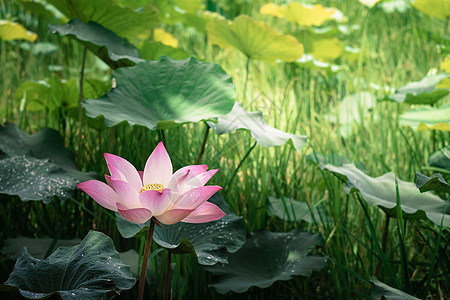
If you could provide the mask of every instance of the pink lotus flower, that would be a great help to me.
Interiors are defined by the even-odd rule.
[[[83,182],[76,185],[94,199],[100,205],[108,209],[119,212],[122,217],[134,223],[144,223],[153,217],[162,223],[169,225],[179,222],[196,223],[201,223],[213,221],[221,218],[226,214],[214,204],[206,201],[222,187],[218,186],[204,186],[209,179],[216,173],[218,169],[207,171],[208,165],[194,165],[183,167],[172,174],[172,166],[170,158],[163,144],[159,143],[148,159],[143,172],[138,172],[130,162],[116,155],[105,153],[105,159],[111,175],[105,175],[107,184],[97,180]]]

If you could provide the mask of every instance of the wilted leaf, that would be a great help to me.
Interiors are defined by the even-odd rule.
[[[35,299],[41,299],[54,292],[58,292],[63,299],[98,299],[111,291],[131,289],[135,282],[129,267],[122,263],[111,239],[102,233],[91,230],[78,246],[68,247],[60,247],[46,259],[42,260],[34,258],[28,254],[26,248],[23,249],[9,278],[4,284],[19,287],[22,295]]]
[[[84,23],[77,19],[72,19],[70,22],[64,25],[50,25],[49,30],[53,33],[57,33],[61,36],[69,36],[74,38],[85,46],[97,56],[114,69],[125,66],[130,66],[143,60],[139,58],[139,54],[136,48],[127,42],[127,40],[117,35],[112,31],[106,28],[101,25],[91,21],[87,23]]]
[[[314,5],[314,6],[297,2],[292,2],[286,5],[278,5],[271,3],[266,4],[262,6],[260,10],[261,14],[266,15],[270,15],[285,19],[291,22],[301,26],[320,26],[326,21],[332,19],[336,12],[336,8],[327,8],[319,4]]]
[[[224,48],[233,47],[239,50],[249,58],[271,62],[278,60],[289,62],[295,61],[302,56],[304,51],[303,47],[293,36],[280,34],[276,32],[263,22],[257,21],[245,15],[241,15],[232,22],[225,20],[218,19],[210,21],[206,27],[211,43],[216,44]]]
[[[320,167],[329,171],[338,177],[346,183],[344,190],[348,193],[355,191],[359,191],[365,201],[372,206],[379,206],[384,210],[392,217],[396,217],[397,213],[396,209],[397,201],[394,173],[388,173],[376,178],[370,177],[357,168],[352,164],[346,164],[340,167],[337,167],[330,164],[321,164]],[[404,181],[397,179],[400,198],[401,208],[404,213],[404,218],[427,218],[439,226],[442,220],[443,226],[450,227],[450,203],[443,200],[439,197],[430,192],[421,193],[416,187],[414,183]]]
[[[264,119],[260,111],[248,112],[244,110],[241,103],[236,102],[231,112],[224,116],[218,118],[218,123],[208,122],[208,124],[218,135],[230,133],[239,129],[245,129],[250,131],[252,136],[257,142],[260,145],[264,147],[280,146],[290,141],[296,150],[300,151],[306,144],[307,137],[300,135],[290,134],[269,126]]]
[[[8,41],[11,40],[21,40],[21,39],[33,42],[37,39],[37,34],[29,31],[20,24],[15,22],[13,22],[6,20],[0,20],[0,40]]]
[[[264,288],[271,286],[275,282],[281,280],[290,280],[294,275],[310,276],[312,272],[321,270],[326,264],[327,258],[318,256],[309,256],[308,254],[317,246],[323,243],[319,235],[295,229],[289,233],[264,231],[251,234],[242,248],[234,254],[229,254],[228,265],[219,265],[211,266],[204,268],[208,271],[212,272],[215,277],[215,283],[211,285],[220,293],[225,293],[232,291],[239,293],[243,293],[253,286]]]
[[[434,174],[430,177],[427,176],[420,173],[416,172],[416,183],[417,189],[418,187],[421,192],[431,191],[442,192],[450,193],[450,186],[444,179],[441,174],[437,173],[438,174]]]
[[[377,300],[383,299],[392,300],[419,300],[419,298],[414,297],[402,291],[389,286],[379,281],[376,277],[373,277],[369,280],[372,284],[372,299]]]
[[[173,60],[167,57],[162,57],[157,61],[146,61],[131,67],[117,69],[113,74],[117,82],[117,87],[98,99],[86,99],[82,104],[88,116],[94,118],[103,114],[107,126],[113,126],[124,121],[128,122],[130,126],[137,125],[145,126],[152,130],[175,127],[180,124],[212,119],[226,114],[232,109],[236,93],[234,85],[228,75],[217,65],[200,61],[194,58],[178,61]]]

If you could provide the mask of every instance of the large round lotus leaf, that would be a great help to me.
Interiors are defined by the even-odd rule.
[[[128,7],[122,7],[110,0],[47,0],[71,20],[76,18],[86,23],[90,21],[98,23],[119,35],[130,40],[134,39],[143,32],[151,30],[155,25],[158,20],[158,13],[154,6],[150,5],[144,5],[140,10],[134,10]]]
[[[339,39],[335,38],[323,38],[314,40],[312,44],[313,49],[310,53],[313,57],[319,60],[328,61],[334,60],[341,56],[344,50],[343,46]]]
[[[3,126],[0,126],[0,151],[4,153],[7,157],[11,157],[23,155],[29,155],[39,159],[47,159],[65,171],[79,181],[86,181],[96,177],[95,173],[80,172],[77,168],[73,159],[73,155],[68,149],[64,147],[64,141],[58,131],[48,128],[44,128],[32,135],[29,135],[21,130],[11,123],[7,123]]]
[[[320,167],[329,171],[347,183],[344,188],[347,194],[355,191],[359,191],[366,202],[372,206],[379,206],[387,212],[391,217],[397,217],[397,199],[394,173],[388,173],[376,178],[370,177],[357,168],[352,164],[346,164],[340,167],[329,164],[321,164]],[[450,227],[450,203],[444,200],[430,192],[420,193],[415,184],[397,179],[401,206],[402,211],[405,213],[404,218],[427,218],[439,226],[441,223],[446,227]]]
[[[372,299],[377,300],[383,299],[392,300],[419,300],[419,299],[404,292],[387,285],[380,281],[375,277],[373,277],[369,280],[372,284],[372,288],[371,292],[372,296]]]
[[[260,111],[250,112],[245,111],[241,103],[235,102],[234,106],[231,112],[224,116],[218,118],[217,123],[212,122],[208,122],[208,124],[218,135],[230,133],[236,130],[241,129],[249,130],[252,136],[260,146],[266,147],[279,146],[291,141],[295,149],[299,151],[306,145],[307,137],[302,135],[290,134],[269,126],[264,119]]]
[[[397,89],[395,94],[389,95],[386,100],[396,101],[400,103],[415,104],[425,104],[429,105],[433,104],[442,98],[449,94],[449,89],[441,89],[436,87],[440,82],[449,76],[446,74],[439,74],[441,75],[426,76],[422,80],[408,83],[408,84],[402,87]]]
[[[185,50],[181,48],[176,48],[162,44],[161,42],[151,42],[146,40],[141,42],[138,46],[139,53],[142,58],[148,60],[157,60],[163,56],[167,56],[175,60],[180,60],[188,58],[189,54]]]
[[[310,208],[306,202],[301,202],[294,199],[288,198],[282,198],[268,197],[268,207],[267,212],[269,215],[276,216],[283,220],[295,222],[300,221],[305,221],[311,223],[317,222],[319,224],[323,223],[327,224],[330,220],[322,206]]]
[[[68,23],[64,25],[50,25],[49,30],[53,33],[57,33],[62,36],[69,36],[73,37],[84,45],[97,56],[114,69],[125,66],[130,66],[143,60],[139,58],[139,54],[137,50],[133,45],[129,44],[127,40],[119,36],[112,31],[95,22],[91,21],[87,23],[84,23],[77,19],[73,19]]]
[[[279,34],[263,22],[256,21],[245,14],[236,18],[233,22],[219,19],[210,21],[206,27],[209,39],[212,43],[224,48],[233,47],[239,50],[251,59],[262,60],[270,62],[274,62],[278,60],[289,62],[293,62],[302,56],[304,52],[303,45],[298,42],[293,36]]]
[[[437,173],[429,177],[418,172],[416,172],[416,183],[417,189],[418,187],[421,192],[431,191],[442,192],[450,193],[450,186],[445,180],[442,176],[441,174]]]
[[[215,194],[209,201],[219,206],[227,215],[219,220],[205,223],[197,224],[186,223],[180,222],[173,225],[162,225],[162,227],[155,226],[154,238],[155,242],[172,252],[181,254],[195,252],[198,258],[198,262],[203,265],[212,265],[218,263],[227,263],[228,259],[228,252],[233,253],[240,249],[244,243],[246,230],[241,217],[236,216],[230,209],[220,194]],[[116,214],[117,226],[123,237],[128,238],[133,236],[145,230],[149,226],[148,222],[144,224],[136,224],[128,221]]]
[[[412,0],[412,6],[421,11],[427,14],[432,17],[438,18],[444,20],[448,19],[450,16],[450,1],[448,0]]]
[[[103,115],[107,126],[112,126],[125,121],[131,125],[140,125],[145,126],[152,130],[158,129],[171,128],[183,123],[204,121],[227,114],[233,107],[236,92],[230,76],[225,73],[221,67],[215,64],[200,61],[192,57],[186,60],[176,61],[166,57],[162,57],[157,61],[146,61],[131,67],[117,69],[113,74],[117,83],[117,87],[98,99],[86,99],[82,104],[88,116],[92,118]]]
[[[271,3],[266,4],[262,6],[260,10],[261,14],[266,15],[270,15],[285,19],[291,22],[301,26],[320,26],[326,21],[332,19],[336,12],[336,8],[327,8],[319,4],[312,6],[307,4],[303,4],[299,2],[292,2],[286,5],[278,5]]]
[[[99,299],[109,292],[129,289],[133,287],[135,280],[131,273],[130,268],[122,263],[111,239],[102,233],[91,230],[78,246],[68,247],[60,247],[46,259],[41,260],[31,257],[24,247],[5,285],[20,287],[20,293],[27,298],[40,299],[54,292],[58,292],[63,299]]]
[[[437,108],[431,107],[422,107],[414,108],[400,115],[400,124],[410,126],[415,129],[422,130],[429,129],[433,129],[446,131],[450,131],[450,102]]]
[[[220,293],[225,293],[232,291],[239,293],[243,293],[253,286],[264,288],[268,287],[278,280],[289,280],[296,275],[310,276],[312,272],[321,270],[326,264],[327,258],[316,256],[307,256],[317,245],[322,245],[323,241],[319,235],[295,229],[288,233],[281,233],[266,231],[261,231],[256,233],[252,233],[242,248],[234,254],[229,254],[228,265],[219,265],[211,266],[204,268],[208,271],[212,272],[215,276],[215,283],[211,285]]]
[[[64,200],[69,197],[75,189],[78,182],[88,180],[94,178],[95,174],[84,173],[77,170],[71,153],[64,147],[64,143],[62,138],[56,130],[45,128],[35,134],[30,136],[20,130],[13,124],[7,123],[4,127],[0,127],[0,193],[11,195],[18,195],[22,201],[38,200],[42,200],[46,203],[50,202],[55,195]]]
[[[8,41],[9,40],[26,40],[32,42],[34,42],[37,38],[37,34],[36,34],[25,29],[21,24],[14,22],[13,22],[6,20],[0,20],[0,40]]]

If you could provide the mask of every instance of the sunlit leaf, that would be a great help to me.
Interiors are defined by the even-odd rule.
[[[412,6],[417,9],[423,12],[432,17],[439,18],[437,19],[445,20],[450,17],[450,1],[446,0],[411,0]]]
[[[450,131],[450,124],[448,123],[437,123],[431,126],[429,126],[422,122],[423,123],[420,123],[417,129],[419,130],[417,131],[431,130],[448,131]]]
[[[47,0],[52,4],[66,16],[70,19],[76,18],[85,23],[92,21],[97,23],[121,36],[130,40],[136,39],[139,34],[146,31],[150,31],[156,24],[158,20],[158,11],[153,5],[145,5],[140,9],[136,11],[128,7],[121,7],[113,1],[107,0]]]
[[[41,299],[54,292],[58,292],[63,299],[98,299],[105,296],[109,292],[131,289],[136,281],[131,274],[130,268],[122,263],[111,239],[102,233],[91,230],[78,246],[68,247],[60,247],[46,259],[37,259],[31,256],[24,247],[16,263],[13,271],[4,285],[20,287],[20,293],[28,298]]]
[[[44,128],[41,131],[30,136],[20,130],[13,124],[6,123],[4,127],[0,127],[0,193],[11,195],[18,195],[22,201],[38,200],[42,200],[46,203],[50,202],[54,196],[59,196],[64,200],[71,195],[78,182],[95,178],[93,173],[86,173],[78,171],[73,160],[72,154],[65,148],[63,139],[58,132],[52,129]]]
[[[317,39],[313,41],[313,50],[309,53],[317,59],[322,60],[328,61],[333,60],[341,56],[344,49],[339,39],[335,38],[328,38],[324,39]]]
[[[173,225],[162,225],[162,228],[158,227],[155,228],[154,239],[159,245],[175,253],[196,253],[199,263],[203,265],[212,265],[218,263],[227,263],[228,259],[228,252],[233,253],[242,247],[245,241],[245,228],[241,217],[236,216],[230,209],[220,194],[215,194],[209,201],[219,206],[227,215],[219,220],[205,223],[197,224],[186,223],[180,222]],[[149,222],[142,224],[133,223],[126,220],[116,213],[116,220],[118,229],[123,237],[129,238],[145,232],[149,226]]]
[[[394,100],[400,103],[415,104],[433,104],[442,98],[449,94],[449,89],[437,89],[437,84],[448,77],[447,73],[438,75],[426,76],[422,80],[414,82],[409,83],[403,87],[397,89],[396,93],[388,96],[388,100]]]
[[[177,61],[162,56],[158,61],[146,61],[131,67],[117,69],[113,74],[117,82],[117,87],[98,99],[86,99],[82,104],[88,116],[94,118],[103,114],[107,126],[112,126],[125,121],[131,125],[140,125],[145,126],[153,130],[174,127],[180,124],[208,120],[227,114],[233,107],[236,91],[230,77],[217,65],[200,61],[194,58]]]
[[[37,34],[29,31],[19,23],[13,22],[6,20],[0,20],[0,40],[8,41],[13,40],[26,40],[32,42],[34,42],[37,38]]]
[[[236,102],[231,112],[224,116],[218,118],[217,123],[212,122],[208,122],[208,124],[218,135],[230,133],[240,129],[250,130],[252,136],[260,146],[267,147],[278,146],[283,145],[288,142],[291,142],[294,147],[299,152],[306,144],[307,136],[290,134],[272,127],[267,124],[260,111],[248,112],[244,110],[241,103]]]
[[[400,124],[410,126],[415,129],[434,129],[447,130],[450,123],[450,102],[438,108],[430,107],[422,107],[414,108],[400,115]],[[425,125],[420,125],[423,123]]]
[[[417,189],[418,187],[421,192],[431,191],[442,192],[450,193],[450,186],[444,179],[441,174],[437,173],[438,174],[434,174],[430,177],[429,177],[418,172],[416,172],[416,183]]]
[[[251,59],[262,60],[272,62],[279,60],[290,62],[294,61],[302,56],[304,51],[302,45],[293,36],[280,34],[276,32],[263,22],[257,21],[245,15],[241,15],[232,22],[230,21],[217,19],[209,22],[206,27],[211,43],[216,44],[224,48],[233,47],[239,50]]]
[[[377,300],[383,299],[392,300],[419,300],[419,298],[414,297],[400,290],[396,289],[381,282],[375,277],[371,277],[370,281],[372,284],[372,289],[371,293],[372,295],[372,299]]]
[[[303,221],[320,224],[329,222],[328,216],[323,208],[319,206],[313,207],[310,209],[309,205],[305,202],[298,201],[294,199],[288,198],[277,198],[268,196],[268,206],[267,213],[278,217],[281,219],[292,222]]]
[[[397,213],[396,209],[397,203],[395,179],[394,173],[387,173],[379,177],[374,178],[367,175],[357,168],[352,164],[346,164],[340,167],[337,167],[330,164],[321,164],[320,167],[329,171],[335,175],[346,183],[344,189],[348,194],[354,191],[359,191],[363,199],[371,206],[379,206],[384,210],[392,217],[396,217]],[[444,200],[430,192],[420,193],[415,184],[410,182],[403,181],[397,178],[401,207],[404,213],[403,218],[427,218],[439,226],[443,221],[443,226],[450,227],[450,203]]]
[[[326,21],[332,19],[336,12],[336,8],[327,8],[319,4],[314,5],[314,6],[297,2],[292,2],[286,5],[278,5],[271,3],[266,4],[262,6],[260,10],[261,14],[266,15],[270,15],[285,19],[291,22],[301,26],[320,26]]]
[[[153,37],[154,41],[159,42],[163,43],[162,44],[176,48],[178,47],[178,40],[171,34],[162,29],[158,28],[153,30]]]
[[[298,229],[295,229],[289,233],[279,232],[261,231],[256,233],[252,233],[242,248],[234,254],[229,254],[228,265],[217,265],[204,268],[213,273],[215,279],[215,283],[211,285],[220,293],[226,293],[229,291],[240,293],[246,292],[250,287],[255,286],[262,288],[266,288],[270,286],[275,282],[281,280],[290,280],[294,275],[310,276],[312,272],[321,270],[326,264],[328,258],[317,256],[310,256],[308,255],[316,246],[324,244],[321,238],[318,234],[314,234],[307,232],[303,232]]]
[[[57,33],[61,36],[67,36],[72,37],[84,45],[97,56],[114,69],[125,66],[131,66],[144,60],[139,58],[139,54],[136,48],[132,45],[128,43],[126,39],[120,37],[110,30],[97,23],[91,21],[87,23],[84,23],[77,19],[72,19],[70,22],[64,25],[50,25],[49,30],[53,33]]]
[[[163,56],[167,56],[175,60],[180,60],[188,58],[189,54],[185,50],[181,48],[174,48],[170,46],[167,46],[159,42],[142,41],[139,45],[138,48],[140,55],[143,59],[152,60],[157,60]]]

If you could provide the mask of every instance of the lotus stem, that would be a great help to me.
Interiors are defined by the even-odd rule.
[[[253,149],[254,149],[257,144],[257,142],[255,142],[249,149],[242,159],[227,183],[226,188],[227,186],[227,194],[228,192],[230,187],[233,180],[236,176],[240,168],[244,162],[250,154]]]
[[[199,164],[202,157],[204,153],[207,140],[209,133],[209,129],[210,129],[209,125],[205,123],[206,127],[202,144],[199,154],[196,160],[196,164]]]
[[[144,295],[145,283],[146,276],[147,272],[147,265],[151,247],[153,236],[155,225],[156,224],[153,219],[152,217],[150,220],[150,225],[149,229],[147,233],[142,260],[141,266],[139,283],[138,298],[139,300],[143,300]]]
[[[172,259],[171,253],[172,252],[168,251],[167,263],[166,274],[164,292],[164,300],[168,300],[170,282],[170,278],[171,262],[171,257]]]
[[[249,75],[250,58],[251,57],[247,57],[246,68],[246,73],[244,89],[243,93],[243,97],[245,100],[245,96],[247,88],[248,81]]]
[[[82,62],[80,73],[79,88],[79,116],[78,120],[80,133],[79,133],[78,137],[77,148],[81,158],[81,154],[80,150],[82,145],[82,136],[81,132],[83,123],[83,113],[81,105],[81,103],[84,97],[83,92],[83,88],[84,76],[85,66],[87,51],[87,47],[85,46],[83,51]]]

